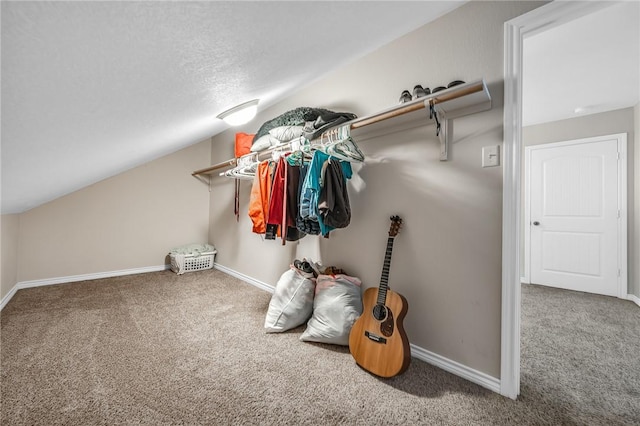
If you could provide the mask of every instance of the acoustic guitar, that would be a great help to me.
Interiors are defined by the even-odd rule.
[[[350,352],[359,366],[378,376],[387,378],[403,373],[408,367],[410,363],[410,353],[409,342],[403,327],[403,320],[409,308],[406,299],[401,295],[389,289],[388,282],[390,264],[394,239],[401,227],[402,221],[399,216],[392,216],[383,268],[379,288],[370,288],[365,291],[363,297],[363,313],[355,322],[350,332],[349,341]]]

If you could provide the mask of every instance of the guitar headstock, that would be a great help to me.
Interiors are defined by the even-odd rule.
[[[391,223],[389,231],[389,236],[391,237],[395,237],[398,233],[402,225],[402,219],[397,215],[395,215],[390,217]]]

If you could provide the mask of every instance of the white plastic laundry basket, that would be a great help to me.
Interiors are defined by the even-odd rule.
[[[175,248],[170,252],[171,266],[171,270],[178,274],[182,274],[186,272],[204,270],[213,268],[216,251],[214,246],[207,244],[193,244]]]

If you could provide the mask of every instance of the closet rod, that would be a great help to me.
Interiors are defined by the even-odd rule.
[[[444,92],[441,94],[437,92],[407,103],[404,107],[395,107],[387,111],[371,116],[360,119],[356,119],[350,126],[352,130],[412,112],[422,109],[427,108],[427,105],[434,104],[434,105],[455,99],[484,90],[483,82],[481,81],[474,84],[468,85],[460,90],[452,91],[448,93]]]
[[[473,83],[469,83],[434,93],[428,95],[411,101],[401,106],[395,106],[387,110],[374,115],[361,118],[342,124],[342,126],[349,124],[351,130],[357,129],[389,119],[426,108],[431,105],[435,105],[449,101],[485,90],[484,81],[482,80]],[[237,159],[234,158],[218,164],[193,172],[192,176],[204,174],[209,174],[213,171],[218,169],[237,165]],[[283,144],[260,152],[258,154],[258,158],[263,154],[268,154],[275,150],[283,148]]]
[[[209,174],[215,170],[223,168],[227,168],[232,166],[236,166],[238,158],[234,158],[217,164],[204,169],[201,169],[193,172],[192,176],[203,174]],[[251,155],[255,155],[257,161],[261,161],[263,156],[267,154],[270,154],[274,151],[281,150],[291,146],[291,142],[288,142],[266,149],[257,152],[253,152],[250,154],[246,154],[245,156]]]
[[[232,166],[236,166],[238,158],[234,158],[217,164],[204,169],[197,170],[192,173],[192,176],[203,174],[209,174],[215,170],[223,168],[227,168]],[[274,151],[281,150],[287,147],[287,146],[291,146],[291,142],[287,142],[273,147],[256,152],[252,152],[251,154],[256,156],[256,160],[260,161],[262,156],[266,154],[270,154]]]
[[[237,159],[235,158],[217,164],[203,169],[197,170],[192,173],[192,176],[194,176],[202,174],[208,174],[208,173],[221,168],[224,168],[237,165]]]

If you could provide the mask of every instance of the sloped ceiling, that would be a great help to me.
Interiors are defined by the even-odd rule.
[[[219,113],[246,100],[259,98],[263,109],[317,78],[460,6],[465,1],[423,2],[1,2],[1,75],[2,107],[1,116],[2,214],[21,212],[226,130],[226,125],[214,117]]]

